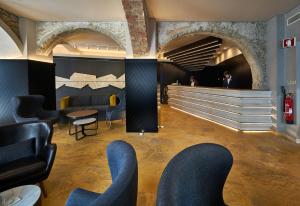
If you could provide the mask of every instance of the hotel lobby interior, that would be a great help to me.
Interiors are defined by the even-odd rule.
[[[227,1],[215,0],[85,0],[0,0],[0,206],[154,206],[300,206],[300,74],[300,0],[231,0]]]

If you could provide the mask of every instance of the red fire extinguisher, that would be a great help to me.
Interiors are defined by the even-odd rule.
[[[287,124],[292,124],[294,123],[293,106],[294,103],[293,98],[291,93],[287,94],[289,95],[286,95],[284,102],[285,107],[284,112],[284,117]]]

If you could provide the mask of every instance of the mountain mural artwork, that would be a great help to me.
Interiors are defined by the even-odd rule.
[[[56,89],[58,89],[64,86],[81,89],[85,87],[85,86],[89,86],[92,89],[97,89],[112,86],[122,89],[125,88],[125,74],[121,75],[118,79],[115,75],[111,74],[103,76],[97,78],[97,76],[88,74],[74,72],[69,78],[70,79],[57,76],[55,77],[56,79]]]

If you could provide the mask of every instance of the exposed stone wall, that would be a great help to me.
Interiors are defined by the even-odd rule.
[[[147,23],[148,17],[146,5],[144,1],[145,0],[122,0],[122,2],[126,16],[128,24],[130,34],[131,38],[133,53],[134,56],[142,56],[147,55],[148,51],[149,51],[148,38]]]
[[[0,18],[13,32],[18,38],[20,38],[19,25],[19,17],[1,8],[0,9]]]
[[[37,22],[36,32],[37,42],[37,53],[44,55],[49,55],[54,47],[63,40],[65,36],[81,30],[88,30],[102,33],[110,37],[124,49],[126,48],[126,32],[127,26],[126,22]]]
[[[240,49],[243,53],[249,64],[251,68],[252,74],[253,82],[252,89],[268,89],[265,55],[266,50],[265,47],[265,42],[266,24],[263,22],[158,22],[158,43],[160,48],[162,47],[172,40],[176,39],[189,34],[198,34],[196,33],[208,34],[230,40],[236,43]]]

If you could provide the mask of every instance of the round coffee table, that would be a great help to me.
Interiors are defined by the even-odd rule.
[[[23,185],[25,186],[21,186],[10,189],[1,193],[0,194],[0,205],[11,206],[33,206],[38,205],[41,194],[41,190],[38,186],[34,185]]]
[[[78,133],[82,133],[83,135],[83,137],[82,138],[86,136],[92,136],[85,133],[86,130],[95,130],[97,135],[98,125],[98,111],[96,110],[81,110],[79,111],[72,112],[67,114],[67,116],[69,119],[69,135],[75,135],[76,140],[79,140],[78,135]],[[95,128],[93,129],[86,129],[85,126],[95,123]],[[73,133],[71,132],[71,128],[73,124],[75,127],[75,132]],[[81,130],[79,131],[77,130],[77,126],[81,126]],[[90,120],[93,119],[93,121]]]

